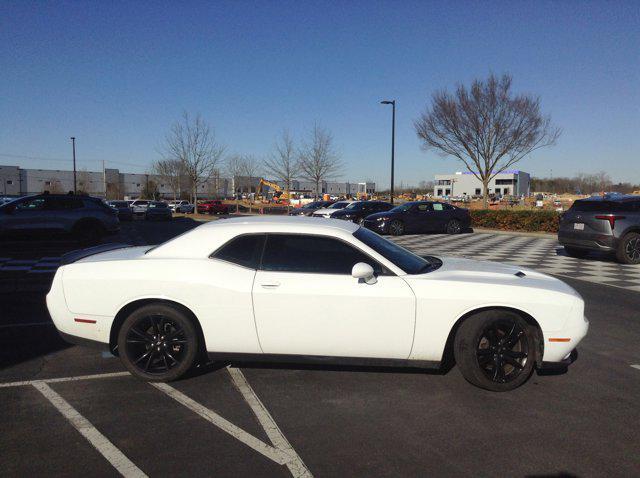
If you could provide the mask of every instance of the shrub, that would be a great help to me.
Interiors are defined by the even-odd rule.
[[[559,220],[560,215],[554,211],[526,210],[470,210],[472,222],[472,227],[476,227],[505,230],[535,232],[558,232]]]

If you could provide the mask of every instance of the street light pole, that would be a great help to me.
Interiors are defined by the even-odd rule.
[[[381,102],[381,104],[392,104],[392,134],[391,157],[391,173],[390,196],[390,203],[393,204],[394,190],[394,163],[395,141],[395,114],[396,104],[395,100],[386,100]]]
[[[76,156],[75,141],[75,137],[71,137],[72,142],[73,160],[73,180],[74,186],[73,191],[74,189],[74,194],[77,194],[77,188],[76,167]]]

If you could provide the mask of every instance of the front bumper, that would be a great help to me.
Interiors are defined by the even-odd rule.
[[[581,321],[575,322],[568,327],[563,328],[562,330],[550,332],[543,332],[544,342],[543,365],[546,364],[547,369],[555,364],[562,366],[569,358],[583,338],[586,336],[589,328],[589,322],[585,316]],[[570,341],[558,341],[559,338],[566,339],[567,337]]]
[[[388,231],[388,225],[389,221],[387,220],[380,221],[374,220],[366,220],[365,218],[364,224],[363,222],[364,227],[380,234],[386,234]]]

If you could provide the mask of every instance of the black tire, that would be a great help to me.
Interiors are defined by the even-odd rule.
[[[619,262],[625,264],[640,264],[640,233],[631,232],[626,234],[619,242],[616,252],[616,257]]]
[[[586,257],[589,253],[589,250],[576,248],[565,246],[564,249],[568,256],[576,258],[582,258]]]
[[[445,232],[448,234],[460,234],[462,231],[462,225],[460,221],[456,219],[451,219],[447,224],[445,228]]]
[[[86,222],[81,222],[75,225],[73,229],[73,234],[77,240],[82,245],[96,245],[104,234],[104,229],[101,224],[93,221],[84,221]]]
[[[454,354],[456,362],[464,378],[473,385],[487,390],[499,392],[513,390],[527,381],[532,373],[535,363],[535,328],[514,312],[499,310],[492,310],[478,313],[465,319],[457,331],[454,342]]]
[[[179,309],[169,305],[161,304],[150,304],[137,309],[126,318],[118,334],[118,349],[121,360],[131,374],[145,381],[166,382],[179,379],[192,368],[199,354],[199,340],[196,328],[190,319]]]
[[[399,236],[404,234],[404,223],[401,221],[396,219],[391,221],[388,228],[390,234],[395,236]]]

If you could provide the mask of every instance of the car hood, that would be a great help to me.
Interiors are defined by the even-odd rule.
[[[549,275],[515,265],[447,256],[438,258],[442,261],[442,266],[431,272],[424,274],[409,276],[404,276],[410,281],[435,280],[465,283],[474,283],[536,288],[558,292],[580,297],[576,291],[564,282]]]
[[[322,209],[315,210],[313,214],[320,214],[324,215],[327,214],[331,215],[334,213],[338,211],[341,211],[341,209],[321,208]]]
[[[392,213],[389,211],[385,211],[387,212],[380,212],[371,214],[366,216],[367,221],[368,220],[377,220],[377,219],[390,217],[396,213]]]

